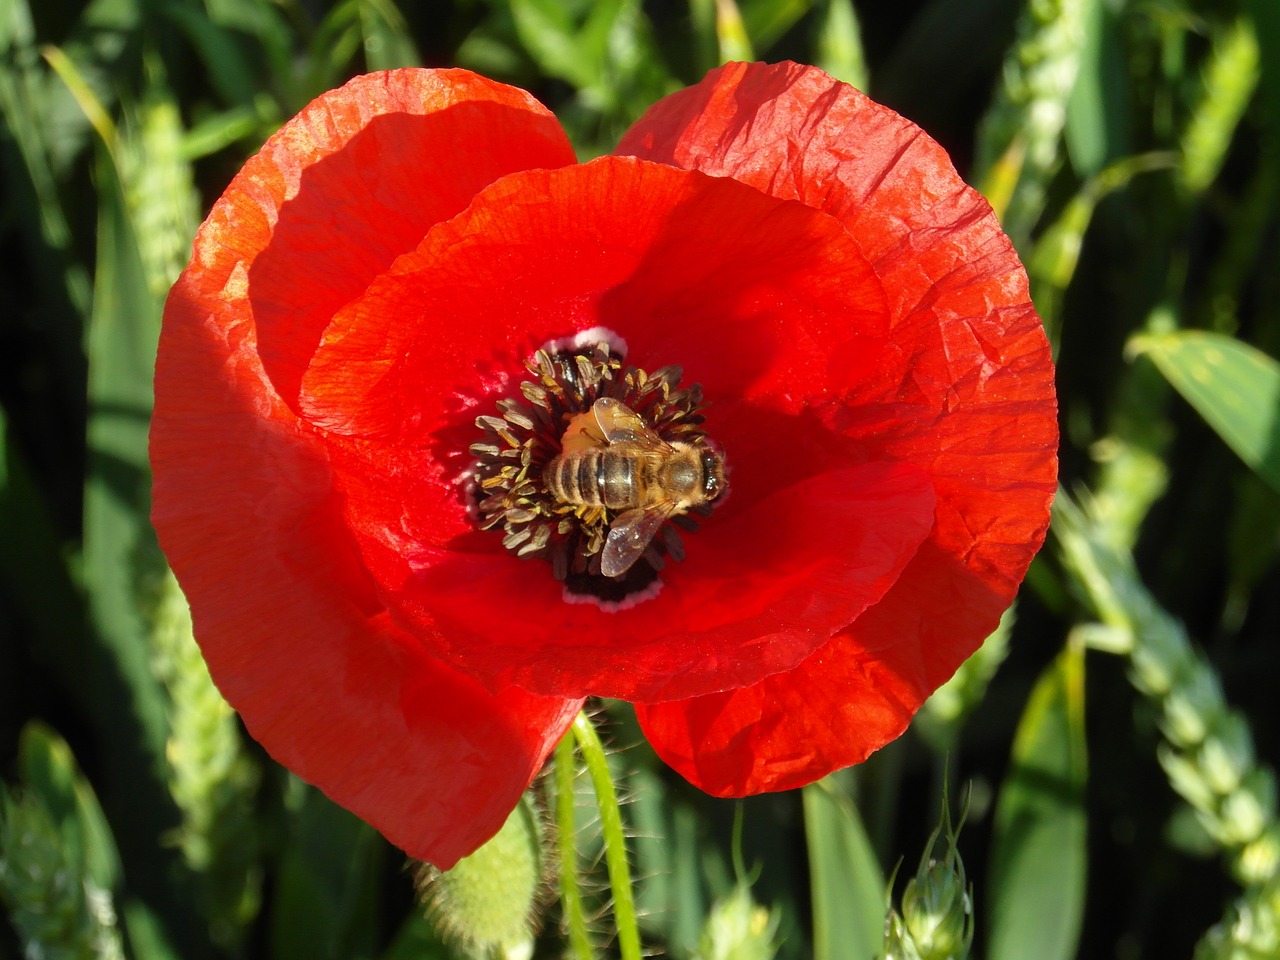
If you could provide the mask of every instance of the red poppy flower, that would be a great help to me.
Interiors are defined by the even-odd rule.
[[[525,93],[461,71],[402,70],[362,77],[310,104],[247,164],[212,210],[165,311],[152,436],[156,530],[186,592],[212,676],[253,734],[280,761],[373,824],[411,854],[446,867],[494,833],[587,696],[630,698],[656,751],[694,784],[721,796],[791,788],[858,761],[902,732],[914,712],[996,625],[1044,536],[1056,472],[1051,358],[1017,258],[986,204],[960,181],[942,149],[912,124],[812,67],[733,64],[657,104],[624,138],[616,155],[579,165],[557,121]],[[602,546],[630,509],[657,516],[619,579],[601,573]],[[592,403],[611,396],[637,425],[612,436]],[[678,504],[668,466],[683,448],[694,479]],[[627,507],[604,498],[611,471],[630,470]],[[701,522],[682,542],[672,533],[687,512]],[[729,494],[712,473],[723,449]],[[566,494],[549,475],[568,461]]]

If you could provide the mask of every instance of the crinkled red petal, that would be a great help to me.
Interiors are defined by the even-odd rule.
[[[317,102],[278,134],[215,207],[197,239],[193,260],[168,299],[158,359],[151,453],[155,478],[153,520],[162,545],[191,605],[197,635],[214,680],[254,735],[276,759],[372,824],[411,855],[447,868],[496,832],[580,706],[580,701],[538,697],[516,688],[493,693],[436,659],[388,617],[345,525],[326,446],[313,428],[298,420],[271,380],[261,350],[264,338],[308,354],[323,327],[321,306],[343,288],[360,292],[377,266],[334,253],[325,261],[332,272],[324,294],[308,301],[304,289],[314,277],[300,262],[277,256],[274,268],[303,271],[287,280],[264,271],[263,262],[285,224],[311,222],[317,212],[306,167],[378,123],[380,110],[457,109],[469,88],[484,94],[479,109],[461,111],[475,124],[497,122],[498,132],[468,134],[470,143],[528,138],[521,115],[541,138],[546,118],[494,84],[425,70],[367,77]],[[330,244],[337,249],[367,232],[366,211],[335,202],[329,213]],[[299,316],[287,315],[283,303],[260,304],[257,291],[292,289]],[[376,170],[360,172],[344,157],[354,196],[376,184]],[[426,150],[417,167],[430,169],[439,159]],[[388,144],[397,166],[411,159]],[[274,355],[280,362],[297,356],[287,349]],[[393,116],[385,129],[407,129]],[[410,249],[421,238],[401,237]],[[455,92],[440,100],[442,84]],[[306,211],[294,221],[294,203]],[[366,144],[364,160],[377,160]]]
[[[513,683],[541,693],[660,700],[730,689],[794,666],[882,596],[932,527],[934,497],[926,476],[912,465],[880,460],[830,428],[831,399],[877,361],[886,348],[883,292],[840,224],[804,205],[778,201],[742,184],[628,159],[604,158],[581,167],[513,174],[482,193],[465,213],[440,227],[333,321],[303,381],[302,410],[331,435],[349,523],[389,608],[432,649],[493,687]],[[678,362],[708,396],[706,428],[729,453],[731,495],[687,542],[688,560],[668,568],[661,594],[630,609],[608,613],[592,605],[567,605],[545,561],[517,560],[501,546],[500,534],[475,530],[462,484],[478,414],[492,413],[495,398],[513,394],[524,361],[541,343],[597,326],[613,329],[629,342],[628,362],[647,369]]]
[[[914,464],[930,476],[938,498],[935,529],[885,597],[798,669],[721,697],[641,707],[642,722],[659,752],[693,782],[715,794],[736,795],[800,784],[856,761],[900,733],[921,703],[992,631],[1044,537],[1056,478],[1056,406],[1049,346],[1028,296],[1025,272],[985,201],[960,181],[943,149],[913,124],[812,67],[732,63],[656,105],[627,133],[617,151],[747,183],[776,197],[800,201],[839,219],[872,263],[890,301],[890,343],[867,374],[840,386],[839,408],[828,421],[873,458]]]
[[[831,771],[861,761],[902,732],[903,717],[913,714],[921,696],[917,684],[903,677],[900,664],[880,660],[837,638],[792,670],[745,688],[676,702],[634,705],[644,733],[664,761],[691,782],[717,796],[735,796],[800,787]]]
[[[402,69],[360,76],[314,101],[274,136],[243,168],[223,196],[224,218],[205,227],[203,248],[237,249],[246,269],[263,365],[281,397],[294,407],[301,377],[321,335],[336,311],[359,294],[400,255],[415,248],[432,225],[463,210],[479,190],[511,171],[575,163],[575,154],[556,118],[527,93],[462,70]]]

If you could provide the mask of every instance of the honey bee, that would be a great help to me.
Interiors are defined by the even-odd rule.
[[[640,557],[665,520],[717,499],[726,489],[724,454],[705,442],[665,441],[654,432],[636,412],[614,398],[597,398],[591,410],[604,442],[594,439],[587,445],[565,443],[565,450],[549,462],[543,473],[544,485],[562,503],[621,511],[611,524],[601,554],[601,574],[611,578],[623,576]]]

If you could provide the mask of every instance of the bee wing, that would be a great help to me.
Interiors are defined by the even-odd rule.
[[[619,577],[626,573],[641,556],[661,526],[675,511],[676,501],[664,501],[624,512],[611,524],[601,556],[601,573],[607,577]]]
[[[666,450],[671,447],[651,429],[640,416],[624,404],[614,398],[602,397],[595,401],[592,410],[606,440],[609,444],[630,443],[646,448]]]

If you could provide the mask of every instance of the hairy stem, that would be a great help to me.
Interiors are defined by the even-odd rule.
[[[560,895],[562,912],[568,936],[569,956],[576,960],[594,960],[594,951],[589,934],[582,896],[577,877],[574,780],[576,773],[573,737],[565,736],[557,746],[555,756],[556,813],[560,859]]]
[[[620,952],[622,960],[641,960],[642,955],[620,808],[603,746],[590,720],[581,712],[573,723],[573,733],[596,795],[611,891]]]

